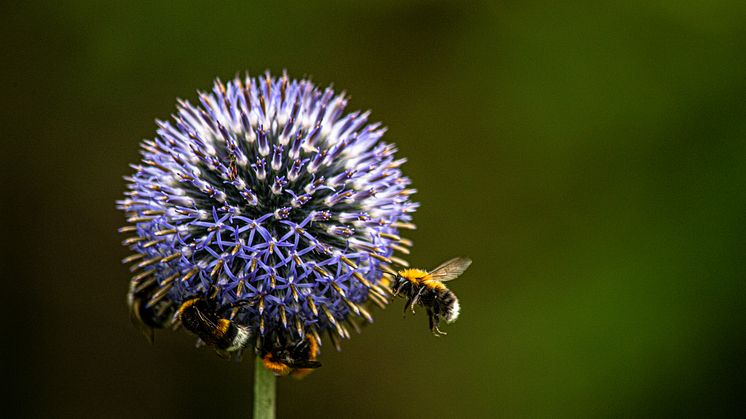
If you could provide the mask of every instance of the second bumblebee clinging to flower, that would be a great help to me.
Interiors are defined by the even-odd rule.
[[[230,357],[235,353],[239,355],[249,344],[254,334],[248,327],[239,325],[229,319],[219,315],[220,309],[206,296],[187,299],[178,309],[178,317],[184,328],[199,337],[202,342],[214,348],[219,355],[226,358]]]
[[[297,379],[303,378],[321,366],[321,363],[316,360],[319,354],[319,346],[317,342],[313,337],[309,335],[303,340],[297,343],[276,341],[267,344],[268,348],[261,348],[260,353],[264,367],[266,368],[277,376],[285,376],[289,375]]]
[[[411,308],[414,314],[414,305],[418,304],[426,308],[428,314],[430,329],[435,336],[446,335],[439,328],[440,319],[442,318],[448,323],[452,323],[458,318],[460,307],[457,296],[442,283],[458,278],[472,263],[471,259],[463,257],[457,257],[447,261],[430,271],[418,269],[406,269],[398,272],[393,285],[393,295],[401,295],[407,299],[404,310]]]

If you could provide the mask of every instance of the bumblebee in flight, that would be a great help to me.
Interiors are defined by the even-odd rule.
[[[218,315],[218,309],[205,297],[196,297],[184,301],[178,310],[178,317],[184,327],[197,336],[206,344],[214,347],[220,356],[227,356],[242,350],[248,345],[253,334],[248,327],[238,325],[231,321]]]
[[[414,314],[414,305],[418,304],[426,308],[429,318],[430,329],[435,336],[446,335],[439,328],[440,318],[444,319],[448,323],[454,322],[459,314],[460,306],[456,295],[443,284],[460,276],[472,263],[471,259],[463,257],[456,257],[445,262],[429,272],[419,269],[408,269],[399,271],[394,281],[393,288],[394,295],[401,295],[407,299],[404,310],[411,308]]]
[[[289,375],[295,378],[300,379],[308,375],[315,369],[320,367],[321,363],[316,360],[319,353],[318,342],[312,337],[308,335],[305,339],[295,344],[281,344],[278,342],[262,356],[263,363],[265,367],[276,375],[281,376],[285,376]]]

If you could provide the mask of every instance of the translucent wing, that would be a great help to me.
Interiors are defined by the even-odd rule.
[[[456,257],[441,264],[430,272],[432,279],[443,282],[452,280],[458,277],[471,265],[472,261],[471,259],[464,257]]]
[[[202,323],[208,325],[212,329],[218,328],[217,327],[217,325],[209,318],[203,313],[201,312],[197,312],[197,316],[200,318]]]
[[[195,311],[197,316],[201,319],[202,324],[207,324],[212,329],[214,329],[218,327],[215,321],[209,316],[204,312],[202,310],[196,309]]]

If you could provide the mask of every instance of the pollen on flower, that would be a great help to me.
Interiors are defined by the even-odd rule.
[[[360,323],[372,321],[369,305],[386,306],[388,282],[382,275],[391,263],[407,264],[393,252],[407,253],[411,242],[400,237],[400,230],[414,228],[410,218],[417,205],[409,199],[414,190],[399,168],[405,159],[395,159],[395,147],[382,141],[385,130],[379,123],[368,124],[369,112],[343,113],[348,99],[330,88],[320,89],[307,80],[291,80],[287,76],[273,77],[268,73],[262,77],[217,81],[210,92],[200,92],[198,106],[181,99],[171,121],[158,121],[157,137],[142,142],[142,161],[133,167],[124,198],[116,203],[130,223],[119,231],[132,235],[122,242],[134,253],[123,261],[132,264],[131,301],[143,301],[143,312],[154,318],[150,327],[178,326],[178,309],[185,301],[205,297],[230,321],[247,329],[257,338],[301,343],[308,335],[321,344],[320,334],[327,332],[335,346],[350,335],[348,327],[358,330]]]

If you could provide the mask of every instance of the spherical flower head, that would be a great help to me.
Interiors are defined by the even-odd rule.
[[[381,140],[385,130],[379,123],[368,124],[369,112],[345,113],[347,98],[329,88],[321,90],[307,80],[290,80],[286,75],[276,78],[267,73],[265,77],[238,79],[224,84],[217,80],[211,92],[199,94],[199,106],[180,100],[172,122],[158,121],[157,137],[143,142],[142,161],[135,166],[124,199],[118,202],[130,225],[120,230],[135,234],[123,242],[135,253],[124,261],[133,264],[132,288],[141,291],[158,327],[168,318],[178,322],[175,309],[190,298],[209,297],[234,323],[249,328],[258,336],[276,336],[298,343],[310,335],[320,342],[319,333],[328,332],[337,346],[340,338],[349,338],[348,325],[357,326],[357,320],[371,321],[369,301],[382,306],[388,299],[383,273],[390,263],[406,263],[392,255],[395,250],[406,252],[408,241],[399,237],[400,228],[413,228],[410,215],[418,205],[410,201],[410,181],[399,169],[405,159],[395,159],[395,147]]]

